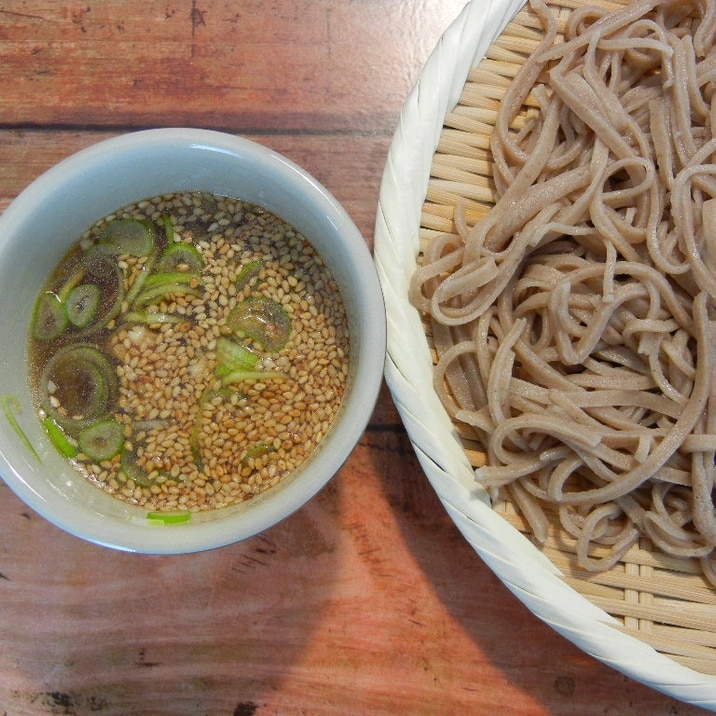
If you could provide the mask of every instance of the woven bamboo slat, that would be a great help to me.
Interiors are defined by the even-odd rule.
[[[571,587],[615,619],[621,629],[685,666],[705,674],[716,674],[716,590],[701,577],[699,565],[693,560],[669,557],[657,552],[646,539],[634,546],[616,566],[604,572],[589,572],[577,566],[574,539],[566,534],[553,513],[548,540],[540,549],[558,569]],[[464,203],[468,221],[474,222],[488,210],[492,203],[491,160],[489,150],[489,139],[500,100],[526,56],[541,40],[540,24],[529,8],[519,12],[489,49],[486,57],[470,72],[457,105],[446,117],[432,164],[426,199],[422,207],[420,234],[421,245],[437,234],[456,231],[452,219],[457,201]],[[463,427],[454,425],[472,466],[484,465],[485,455]],[[529,536],[529,528],[512,504],[502,501],[493,507],[519,531]],[[579,0],[554,0],[548,3],[554,11],[561,31],[572,8],[580,5]],[[629,1],[619,2],[596,2],[611,11]],[[426,322],[425,330],[430,343],[430,329]],[[596,548],[593,555],[599,557],[600,549]],[[522,119],[530,109],[525,107]]]

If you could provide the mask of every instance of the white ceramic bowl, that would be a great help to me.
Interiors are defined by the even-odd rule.
[[[62,161],[29,185],[0,217],[0,305],[5,306],[0,321],[0,396],[7,410],[0,414],[0,474],[13,491],[37,512],[62,529],[95,543],[128,551],[165,554],[193,552],[222,546],[252,536],[291,514],[317,493],[341,467],[363,432],[373,410],[381,382],[385,355],[385,316],[383,299],[370,252],[355,225],[333,196],[311,176],[283,156],[251,141],[222,133],[195,129],[158,129],[123,135],[94,145]],[[158,526],[148,521],[146,510],[121,502],[85,481],[52,447],[34,413],[27,380],[26,337],[36,295],[53,267],[82,231],[113,210],[148,197],[184,190],[200,190],[253,202],[280,216],[311,240],[332,271],[340,287],[348,315],[351,340],[349,387],[336,423],[312,458],[296,473],[258,497],[237,506],[195,514],[188,523]],[[38,454],[34,456],[11,423],[15,418]]]

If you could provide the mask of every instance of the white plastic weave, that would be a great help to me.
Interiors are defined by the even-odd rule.
[[[480,62],[491,44],[523,5],[524,0],[472,0],[443,35],[405,104],[391,146],[382,181],[375,233],[375,260],[385,296],[388,326],[387,382],[424,472],[456,525],[475,550],[506,586],[536,615],[584,651],[630,677],[682,701],[716,711],[716,677],[696,672],[655,651],[651,646],[614,628],[615,620],[564,583],[554,565],[518,531],[492,510],[485,494],[475,484],[473,472],[449,418],[432,387],[432,361],[420,316],[408,301],[408,286],[418,255],[421,210],[427,191],[431,166],[447,113],[457,104],[471,67]]]

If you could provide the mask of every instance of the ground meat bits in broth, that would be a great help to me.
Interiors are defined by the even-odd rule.
[[[85,253],[103,226],[123,217],[148,218],[156,229],[156,245],[147,256],[120,255],[121,275],[125,277],[123,311],[89,339],[74,331],[111,358],[117,377],[117,401],[110,417],[121,425],[125,439],[119,454],[98,463],[80,452],[71,459],[92,482],[120,499],[154,510],[203,510],[223,507],[245,500],[275,485],[310,457],[336,417],[347,383],[349,343],[346,315],[335,281],[310,243],[287,224],[266,211],[242,201],[198,193],[184,193],[149,199],[111,215],[84,235],[74,253]],[[139,301],[134,283],[160,270],[150,262],[176,243],[193,244],[202,267],[191,278],[178,276],[174,292],[144,288]],[[241,305],[256,311],[265,304],[291,326],[285,345],[269,350],[256,335],[239,329],[232,318]],[[69,343],[66,335],[55,341],[31,340],[40,415],[44,419],[42,373],[52,351]],[[216,350],[222,341],[252,362],[226,368]],[[55,292],[72,270],[60,267],[47,286]],[[259,311],[253,321],[263,325],[270,320]],[[174,276],[191,268],[181,265],[171,268]],[[72,446],[78,442],[71,429],[65,436]],[[52,410],[63,411],[56,398]],[[69,253],[65,260],[77,266]]]

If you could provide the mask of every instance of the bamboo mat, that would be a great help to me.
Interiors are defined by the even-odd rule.
[[[716,591],[702,578],[697,560],[672,558],[653,550],[648,540],[643,539],[612,569],[599,573],[588,572],[578,566],[575,555],[575,540],[562,529],[555,513],[552,517],[548,541],[540,548],[560,571],[569,586],[617,620],[625,632],[641,640],[678,663],[705,674],[716,675]],[[490,209],[493,198],[489,137],[501,98],[525,58],[542,38],[541,25],[533,13],[525,7],[513,20],[489,50],[485,59],[471,70],[457,106],[446,116],[432,166],[426,199],[422,208],[420,238],[423,243],[437,234],[454,233],[453,214],[457,202],[462,200],[469,223],[473,223]],[[484,464],[485,456],[480,447],[460,424],[455,424],[470,464],[476,467]],[[494,505],[495,509],[518,530],[529,536],[528,526],[509,502],[502,501]],[[582,4],[579,0],[554,0],[549,3],[562,30],[571,9]],[[629,1],[609,2],[593,2],[612,11]],[[517,125],[532,111],[529,98]],[[430,329],[426,323],[425,330],[430,342]],[[599,547],[593,554],[599,556]]]

